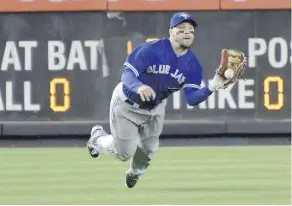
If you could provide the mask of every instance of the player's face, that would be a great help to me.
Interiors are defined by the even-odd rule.
[[[171,33],[170,34],[172,37],[180,46],[181,47],[185,49],[189,49],[191,46],[194,40],[195,33],[195,29],[191,23],[187,22],[184,22],[171,29]]]

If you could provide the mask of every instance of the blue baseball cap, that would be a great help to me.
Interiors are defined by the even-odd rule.
[[[170,28],[172,28],[183,22],[190,22],[194,27],[194,29],[197,25],[197,24],[195,20],[189,13],[185,12],[178,12],[180,13],[175,13],[172,17],[170,21]]]

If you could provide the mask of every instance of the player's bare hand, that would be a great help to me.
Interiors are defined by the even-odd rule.
[[[142,100],[143,101],[147,101],[154,100],[156,97],[156,95],[153,89],[149,86],[145,85],[141,85],[138,89],[138,93],[140,96]]]

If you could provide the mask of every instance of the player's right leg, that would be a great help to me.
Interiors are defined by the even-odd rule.
[[[106,135],[106,134],[101,126],[97,125],[93,127],[90,134],[90,138],[88,142],[87,141],[87,146],[89,153],[92,156],[90,157],[97,158],[99,156],[99,152],[93,148],[97,146],[96,143],[97,145],[97,139],[102,136]]]
[[[147,120],[147,117],[145,115],[137,114],[130,109],[128,104],[122,101],[119,97],[118,87],[114,90],[110,106],[110,124],[111,134],[105,133],[102,127],[98,125],[92,128],[92,133],[90,138],[88,142],[88,149],[92,157],[98,157],[100,154],[104,153],[113,155],[116,158],[122,161],[126,161],[133,157],[136,151],[137,147],[137,142],[139,137],[138,126],[142,122]]]
[[[124,136],[116,136],[113,134],[109,134],[105,133],[102,127],[98,125],[97,125],[92,128],[93,133],[91,137],[88,142],[88,149],[90,154],[93,158],[97,158],[100,154],[109,154],[121,161],[126,161],[133,157],[137,147],[137,138],[138,134],[139,133],[135,134],[135,129],[132,127],[131,131],[132,135],[129,134],[129,136],[125,136],[127,138],[123,138]],[[133,124],[131,123],[129,124],[122,124],[126,127],[123,128],[131,128],[129,125]]]

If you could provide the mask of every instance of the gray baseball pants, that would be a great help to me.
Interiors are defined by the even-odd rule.
[[[162,131],[165,113],[165,109],[166,101],[164,101],[152,110],[146,110],[138,108],[138,105],[134,104],[133,106],[125,102],[127,98],[122,91],[122,82],[114,89],[110,105],[110,125],[111,135],[105,135],[104,138],[112,138],[113,142],[112,146],[103,146],[106,147],[114,147],[107,150],[118,159],[122,161],[126,161],[131,159],[129,171],[133,174],[138,175],[145,173],[152,160],[153,153],[158,149],[159,143],[159,137]]]

